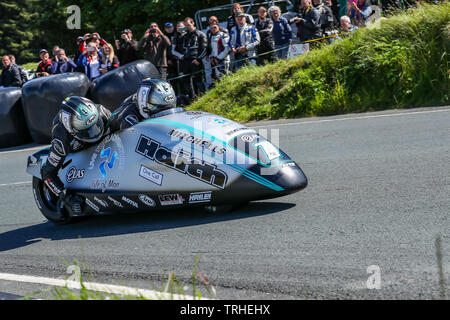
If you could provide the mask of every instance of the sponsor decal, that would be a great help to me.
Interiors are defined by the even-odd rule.
[[[282,164],[281,168],[282,166],[282,168],[287,167],[294,167],[296,166],[295,162],[291,162],[287,163]]]
[[[96,197],[94,197],[94,201],[95,201],[101,205],[106,208],[108,207],[108,203],[107,202]]]
[[[242,135],[241,137],[242,141],[247,142],[253,142],[254,140],[257,136],[258,135],[254,134],[252,135]]]
[[[159,195],[159,200],[161,205],[164,206],[176,205],[180,205],[184,203],[184,199],[181,195],[177,194],[168,194],[166,195]]]
[[[94,123],[97,119],[97,116],[96,115],[92,115],[87,121],[86,119],[86,125],[89,126]]]
[[[70,132],[74,131],[73,130],[70,122],[71,116],[68,112],[64,111],[61,111],[60,115],[60,119],[66,129]]]
[[[210,202],[211,200],[211,191],[206,191],[208,192],[201,192],[191,193],[189,196],[189,203],[192,204],[197,203],[201,203]]]
[[[129,124],[133,126],[137,124],[138,122],[139,124],[139,121],[136,115],[128,115],[125,117],[125,121],[129,123]]]
[[[165,97],[164,100],[164,101],[168,103],[172,103],[175,102],[175,96],[173,95],[169,95]]]
[[[52,166],[57,167],[61,159],[61,157],[57,155],[53,152],[50,152],[50,153],[47,160],[48,160],[48,161]]]
[[[102,175],[102,179],[105,179],[107,175],[106,168],[113,169],[114,165],[115,162],[118,156],[118,152],[111,152],[111,148],[106,148],[108,149],[102,149],[101,154],[100,152],[100,157],[106,159],[100,163],[99,168],[100,171]]]
[[[66,154],[66,153],[63,142],[59,139],[56,138],[52,140],[51,143],[52,146],[57,153],[63,156],[67,155]]]
[[[168,134],[172,137],[174,137],[179,139],[188,143],[194,144],[202,148],[204,148],[220,155],[225,153],[226,152],[226,148],[213,143],[214,142],[203,140],[198,137],[196,137],[190,133],[182,130],[176,129],[172,129]]]
[[[71,167],[68,171],[66,175],[66,180],[69,184],[70,183],[77,179],[83,179],[84,177],[85,169],[81,169],[79,170],[75,167]]]
[[[100,180],[95,180],[91,185],[91,189],[96,190],[100,190],[103,192],[110,189],[117,189],[120,187],[120,183],[114,180],[108,179],[102,180],[98,179]]]
[[[99,212],[100,210],[98,206],[96,205],[91,201],[87,198],[86,197],[86,201],[85,199],[87,205],[93,209],[94,211]]]
[[[144,204],[150,207],[155,207],[156,205],[156,203],[153,199],[146,195],[142,194],[137,198]]]
[[[140,169],[139,176],[156,184],[160,186],[162,185],[163,175],[151,169],[150,169],[143,165],[141,165]]]
[[[192,117],[190,117],[191,120],[200,118],[205,115],[207,114],[200,111],[187,111],[186,114]]]
[[[123,144],[121,139],[118,134],[113,134],[103,139],[101,143],[97,147],[91,157],[89,165],[89,170],[93,170],[96,166],[96,162],[100,157],[100,164],[104,162],[103,167],[106,173],[106,169],[109,165],[113,166],[117,166],[117,161],[119,162],[118,169],[123,170],[125,167],[125,152]],[[107,147],[108,143],[111,146]],[[114,161],[112,164],[113,158],[114,156]],[[114,154],[118,154],[115,157]],[[103,176],[103,172],[101,171],[101,172]],[[111,149],[108,151],[106,150]]]
[[[232,135],[240,131],[253,130],[253,129],[245,127],[240,127],[238,128],[237,128],[233,130],[227,132],[226,134],[228,135]]]
[[[165,166],[187,175],[198,180],[218,188],[224,189],[228,178],[227,174],[223,171],[218,169],[216,165],[211,164],[203,160],[196,159],[191,157],[190,153],[181,149],[176,153],[160,145],[160,143],[148,137],[141,135],[135,150],[135,152],[151,160],[153,160]]]
[[[138,203],[135,202],[128,198],[124,196],[122,196],[122,200],[132,206],[136,208],[140,208],[139,207]]]
[[[107,199],[110,201],[116,206],[120,208],[123,208],[123,206],[121,202],[115,199],[110,196],[109,195]]]
[[[148,97],[151,90],[151,88],[146,86],[141,86],[138,93],[138,97],[137,102],[138,100],[138,106],[140,110],[145,110],[143,109],[147,108]]]

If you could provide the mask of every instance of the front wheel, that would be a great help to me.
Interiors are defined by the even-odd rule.
[[[48,188],[42,180],[35,177],[33,177],[32,185],[34,196],[36,202],[38,207],[43,215],[50,221],[57,224],[67,224],[73,222],[73,218],[68,215],[65,209],[58,211],[57,207],[58,197],[54,194]]]

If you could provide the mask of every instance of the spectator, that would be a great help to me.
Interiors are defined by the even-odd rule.
[[[167,79],[167,54],[171,47],[171,43],[168,37],[163,34],[159,28],[158,23],[152,22],[142,38],[139,42],[138,47],[140,49],[144,49],[145,60],[146,59],[152,63],[158,70],[160,74],[160,79],[165,80]]]
[[[337,32],[335,22],[332,9],[331,8],[331,0],[329,0],[330,4],[330,6],[325,5],[322,1],[323,0],[313,0],[313,6],[318,10],[320,15],[320,19],[321,31],[322,37],[328,37],[338,33]],[[333,40],[335,40],[331,38],[328,38],[327,41],[329,42]]]
[[[45,49],[41,49],[40,51],[40,55],[41,61],[38,66],[36,72],[36,77],[38,78],[44,76],[49,76],[51,73],[52,65],[52,61],[49,57],[49,52]]]
[[[317,9],[313,8],[311,4],[311,0],[301,0],[301,8],[298,17],[293,20],[297,24],[299,35],[300,41],[306,41],[314,39],[320,38],[321,34],[320,21],[320,15]]]
[[[281,12],[280,8],[276,6],[269,7],[269,13],[272,19],[273,23],[273,28],[272,33],[274,38],[275,46],[277,53],[277,57],[280,59],[286,59],[289,51],[289,45],[292,39],[292,30],[289,23],[286,19],[281,17]]]
[[[189,99],[192,100],[199,94],[203,93],[205,90],[205,86],[203,82],[201,71],[202,71],[202,59],[207,55],[207,39],[206,35],[195,27],[195,21],[189,17],[184,20],[184,24],[187,29],[186,33],[183,37],[183,58],[181,62],[183,75],[190,75],[183,78],[182,82],[185,92],[189,92]]]
[[[211,36],[208,41],[209,61],[212,68],[212,77],[217,80],[221,80],[222,76],[228,74],[229,67],[230,63],[229,53],[230,49],[228,45],[229,41],[229,36],[227,32],[221,31],[218,24],[212,24],[210,27]]]
[[[332,23],[334,31],[335,30],[337,30],[339,26],[339,7],[335,5],[337,2],[337,0],[324,0],[324,5],[332,9],[333,15],[333,23]],[[335,9],[336,8],[338,9]]]
[[[350,17],[353,24],[353,25],[358,26],[364,26],[365,24],[365,20],[367,15],[365,11],[369,8],[366,4],[366,0],[357,0],[355,4],[355,2],[351,2],[351,6]]]
[[[211,38],[213,37],[213,33],[211,31],[211,27],[217,25],[220,33],[224,33],[227,35],[227,39],[229,39],[228,32],[228,30],[223,28],[219,25],[219,21],[217,17],[213,16],[212,15],[209,19],[209,27],[206,33],[207,38],[208,42],[208,53],[203,60],[204,70],[205,68],[206,87],[209,88],[213,86],[213,82],[212,78],[213,70],[211,64],[210,58],[211,48],[210,46],[211,42]],[[224,43],[228,46],[228,40]],[[215,71],[217,71],[217,68],[215,68]],[[228,66],[229,68],[229,64],[228,62]]]
[[[91,81],[92,81],[101,76],[100,70],[100,65],[103,55],[101,51],[97,49],[96,43],[90,42],[87,46],[82,55],[79,56],[77,63],[78,66],[83,68],[85,73]]]
[[[79,36],[76,41],[76,49],[73,62],[77,62],[79,57],[79,56],[83,53],[79,51],[79,49],[84,41],[84,37],[83,36]],[[83,69],[78,66],[77,67],[75,70],[75,71],[80,72],[84,72]]]
[[[270,62],[274,62],[276,59],[275,45],[272,33],[273,27],[273,20],[267,17],[267,11],[265,7],[261,6],[258,10],[258,18],[255,23],[255,26],[259,33],[260,37],[260,43],[257,49],[257,65],[263,65],[266,61]]]
[[[351,22],[350,18],[347,16],[342,16],[340,19],[340,25],[341,33],[348,34],[358,29],[358,27],[352,25]]]
[[[239,12],[244,12],[244,10],[240,4],[235,2],[232,8],[232,15],[228,17],[227,24],[227,29],[230,34],[232,29],[232,28],[236,26],[236,13]],[[252,16],[244,13],[246,18],[246,23],[249,24],[254,24],[254,20]]]
[[[296,11],[293,10],[294,6],[288,6],[289,10],[288,12],[282,14],[282,17],[286,19],[289,23],[292,31],[292,42],[299,42],[298,33],[298,29],[296,24],[293,20],[298,16],[298,10]]]
[[[55,60],[59,50],[60,50],[59,46],[57,45],[53,47],[52,52],[52,57],[53,61]]]
[[[131,29],[126,29],[122,31],[121,36],[122,42],[115,40],[115,44],[117,52],[117,56],[121,64],[121,65],[125,65],[131,62],[138,60],[138,42],[133,39],[133,35]]]
[[[94,33],[92,34],[88,33],[84,35],[83,39],[84,40],[79,42],[80,44],[78,50],[80,54],[85,52],[86,50],[87,43],[91,44],[95,47],[97,51],[101,49],[101,46],[104,46],[107,42],[101,38],[99,34],[98,33]],[[77,62],[79,58],[78,56],[77,60]]]
[[[172,48],[171,53],[175,60],[177,73],[176,72],[176,76],[182,75],[181,66],[181,61],[184,57],[183,52],[184,54],[183,43],[183,37],[186,33],[186,28],[183,21],[179,21],[176,26],[176,32],[172,44]],[[182,94],[188,94],[188,92],[184,92],[182,86],[181,79],[171,80],[171,83],[175,90],[178,95]]]
[[[102,75],[106,74],[106,73],[115,69],[119,67],[119,61],[118,57],[114,55],[114,50],[111,44],[108,43],[103,46],[103,55],[101,61],[100,69],[99,70]]]
[[[259,34],[254,26],[247,24],[246,19],[245,13],[241,12],[236,12],[236,19],[237,25],[231,30],[230,35],[230,41],[229,45],[234,55],[234,71],[240,68],[244,65],[250,63],[254,65],[256,64],[256,49],[260,42]]]
[[[67,57],[64,49],[58,49],[58,51],[52,64],[51,74],[59,74],[63,73],[72,72],[76,70],[77,66],[71,59]]]
[[[177,76],[177,69],[176,58],[177,57],[173,56],[171,48],[167,51],[167,65],[168,63],[167,73],[169,78],[173,78]],[[176,32],[173,23],[169,22],[166,22],[164,26],[164,30],[167,37],[170,39],[171,43],[173,43]]]
[[[16,63],[15,56],[11,54],[9,54],[8,57],[10,58],[11,64],[16,66],[18,69],[20,73],[22,82],[22,86],[28,81],[28,77],[27,72],[24,71],[22,67],[17,64]]]
[[[11,63],[11,61],[8,55],[4,55],[2,58],[2,66],[3,64],[2,71],[0,87],[21,87],[22,83],[20,72],[16,65]]]

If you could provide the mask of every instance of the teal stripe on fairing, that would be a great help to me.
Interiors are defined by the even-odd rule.
[[[218,141],[219,142],[223,145],[233,149],[238,152],[251,159],[252,159],[261,165],[267,168],[272,167],[272,165],[267,165],[252,157],[244,153],[240,150],[232,146],[228,143],[217,138],[207,133],[187,125],[170,120],[166,119],[151,119],[144,121],[144,123],[151,122],[155,123],[159,123],[169,125],[180,128],[184,128],[184,129],[196,134],[209,137],[210,138],[214,141]],[[284,161],[279,161],[279,165],[280,164],[291,161],[292,160],[288,160]]]
[[[207,133],[184,124],[165,119],[149,119],[142,122],[145,123],[157,123],[166,125],[178,128],[182,128],[190,132],[195,133],[199,135],[209,137],[213,141],[219,142],[224,146],[228,146],[235,150],[241,152],[227,143]],[[222,158],[223,162],[235,171],[252,180],[267,187],[276,191],[283,191],[284,189],[276,184],[258,175],[253,172],[236,165],[226,163]]]

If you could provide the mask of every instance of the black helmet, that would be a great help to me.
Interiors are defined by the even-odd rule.
[[[138,90],[136,99],[137,106],[140,113],[142,117],[146,119],[155,114],[164,110],[176,107],[177,99],[173,88],[169,82],[157,79],[149,79],[151,78],[143,80]]]
[[[67,98],[63,101],[59,115],[60,120],[68,132],[77,139],[89,143],[93,143],[98,141],[103,136],[104,130],[104,125],[103,121],[99,115],[98,107],[91,101],[83,97],[73,96]]]

